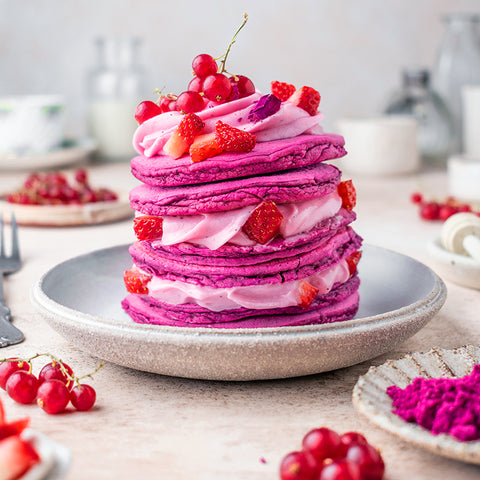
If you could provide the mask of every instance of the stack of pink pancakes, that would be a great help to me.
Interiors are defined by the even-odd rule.
[[[341,174],[337,167],[325,162],[345,155],[342,136],[323,134],[318,124],[322,114],[312,115],[288,102],[283,102],[279,111],[266,119],[254,122],[248,120],[248,114],[260,97],[258,93],[248,97],[203,110],[197,114],[206,123],[205,132],[213,131],[215,122],[219,120],[254,134],[258,142],[250,153],[224,153],[194,164],[188,154],[174,160],[161,151],[183,117],[179,112],[164,113],[139,125],[133,142],[140,155],[132,159],[132,173],[144,184],[132,189],[130,196],[131,206],[138,214],[162,218],[162,234],[158,238],[135,242],[129,250],[134,263],[133,270],[147,279],[144,292],[129,294],[121,304],[135,322],[184,327],[255,328],[327,323],[351,319],[357,312],[359,279],[349,260],[361,247],[361,239],[350,226],[355,217],[354,211],[342,207],[342,199],[338,192]],[[256,208],[264,202],[274,202],[283,217],[278,235],[265,244],[256,243],[242,228]]]

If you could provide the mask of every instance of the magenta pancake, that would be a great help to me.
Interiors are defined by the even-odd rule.
[[[301,135],[294,138],[258,143],[253,151],[240,155],[236,153],[225,153],[193,164],[189,155],[176,159],[166,156],[152,157],[138,156],[132,159],[131,164],[132,174],[143,183],[149,185],[166,187],[204,183],[249,176],[263,175],[267,173],[295,169],[342,157],[345,153],[343,136],[331,134],[322,135]]]
[[[319,297],[307,308],[293,307],[275,309],[255,310],[242,308],[220,312],[213,312],[193,304],[179,305],[170,305],[156,301],[147,296],[131,295],[127,296],[121,304],[135,322],[171,326],[222,328],[261,328],[330,323],[348,320],[354,317],[358,309],[359,298],[357,293],[359,282],[358,277],[354,276],[347,282],[334,289],[327,294]]]
[[[340,182],[341,172],[331,164],[319,164],[299,169],[284,171],[278,173],[188,186],[163,188],[143,185],[134,188],[130,193],[130,202],[132,208],[142,213],[150,215],[192,215],[232,210],[260,203],[259,199],[282,203],[299,202],[323,197],[334,191]]]

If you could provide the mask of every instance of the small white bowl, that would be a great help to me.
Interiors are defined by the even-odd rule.
[[[64,136],[65,111],[64,98],[60,95],[21,95],[0,97],[0,154],[5,154],[19,156],[47,153],[60,147]]]

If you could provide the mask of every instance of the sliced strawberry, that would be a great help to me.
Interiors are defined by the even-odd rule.
[[[342,200],[342,207],[348,210],[352,210],[356,204],[356,190],[351,179],[340,183],[337,188],[338,193]]]
[[[31,444],[18,435],[13,435],[0,441],[0,480],[13,480],[21,478],[29,469],[39,462],[39,456]]]
[[[265,244],[278,235],[283,217],[283,216],[274,202],[270,200],[268,200],[261,203],[251,214],[242,228],[243,230],[250,239],[261,244]]]
[[[305,280],[303,280],[299,286],[299,306],[304,309],[308,308],[312,303],[316,297],[319,291],[319,289],[315,287]]]
[[[133,268],[124,272],[124,282],[128,292],[138,294],[148,294],[148,290],[147,283],[151,280],[152,276],[141,272],[134,267]]]
[[[256,141],[255,135],[231,126],[221,121],[218,121],[215,126],[216,138],[217,143],[224,151],[233,152],[250,152],[255,147]]]
[[[319,92],[312,88],[307,86],[304,86],[294,92],[288,100],[295,105],[305,110],[311,115],[317,114],[318,107],[320,103],[321,98]]]
[[[222,153],[223,149],[218,145],[216,141],[216,136],[214,132],[209,134],[199,135],[194,141],[190,147],[189,152],[193,163],[194,162],[198,162],[217,155]]]
[[[281,101],[285,101],[289,99],[296,89],[294,85],[283,82],[275,81],[271,81],[271,93],[281,100]]]
[[[152,240],[157,238],[161,238],[163,233],[163,219],[155,216],[147,215],[142,215],[144,216],[135,217],[133,221],[134,227],[133,225],[134,231],[138,240]]]
[[[185,153],[189,151],[189,148],[192,144],[195,138],[205,126],[204,122],[194,113],[188,113],[183,118],[175,131],[163,147],[163,151],[167,154],[176,159],[180,157]]]
[[[7,423],[0,425],[0,440],[7,437],[20,434],[24,430],[29,426],[30,422],[30,417],[25,417],[20,419]]]
[[[350,275],[352,275],[356,272],[357,268],[357,266],[361,258],[362,254],[362,253],[359,249],[351,254],[346,258],[346,260],[349,270]]]

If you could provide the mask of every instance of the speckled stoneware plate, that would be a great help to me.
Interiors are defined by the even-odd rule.
[[[120,303],[126,292],[123,283],[123,271],[131,267],[132,262],[127,246],[123,245],[90,253],[61,263],[45,274],[32,288],[32,301],[50,325],[71,342],[101,358],[128,367],[167,375],[203,379],[228,380],[251,380],[284,378],[318,373],[353,365],[387,352],[417,332],[438,312],[446,299],[446,289],[440,278],[424,265],[406,256],[374,246],[365,245],[358,271],[362,281],[360,291],[361,301],[356,319],[331,324],[291,327],[252,329],[219,329],[168,327],[136,324],[122,311]]]
[[[6,222],[10,221],[11,214],[14,213],[18,225],[48,227],[77,226],[108,223],[124,219],[133,216],[133,212],[130,206],[127,193],[119,192],[117,201],[99,202],[89,203],[81,205],[26,205],[9,203],[0,197],[0,214],[3,214]]]
[[[434,453],[447,457],[471,463],[480,464],[480,441],[462,442],[447,434],[434,435],[422,427],[413,423],[408,423],[392,412],[392,401],[386,392],[387,387],[394,385],[404,389],[416,377],[434,378],[443,377],[462,377],[470,373],[474,365],[480,363],[480,347],[474,346],[464,346],[456,349],[450,350],[435,348],[425,353],[415,353],[409,354],[397,360],[390,360],[378,367],[371,367],[367,373],[360,377],[353,391],[353,402],[358,411],[367,416],[373,423],[408,442],[416,445]]]
[[[457,284],[471,288],[480,289],[480,263],[469,256],[450,252],[442,246],[440,238],[428,243],[428,251],[434,263],[433,268],[443,277]]]

